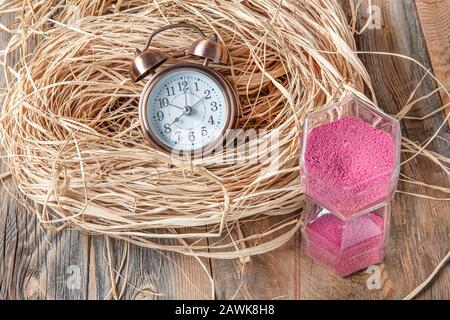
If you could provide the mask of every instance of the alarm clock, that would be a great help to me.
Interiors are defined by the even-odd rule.
[[[142,80],[149,75],[153,75],[145,86],[139,101],[139,117],[144,135],[152,146],[167,153],[192,154],[199,152],[203,154],[209,152],[224,142],[227,130],[236,128],[238,113],[238,101],[237,96],[231,84],[221,75],[210,67],[210,63],[228,65],[229,59],[229,53],[227,47],[218,41],[218,37],[215,33],[209,38],[197,26],[186,23],[181,23],[165,26],[154,31],[149,37],[147,44],[143,50],[136,49],[136,55],[130,66],[130,77],[135,82]],[[155,49],[149,49],[153,39],[160,32],[176,28],[188,28],[198,33],[201,37],[193,42],[187,50],[177,51],[167,54]],[[186,56],[200,57],[204,63],[177,63],[167,67],[161,68],[168,59],[182,58]]]

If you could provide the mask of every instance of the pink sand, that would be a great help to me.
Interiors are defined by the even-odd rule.
[[[339,212],[347,216],[362,210],[389,198],[392,188],[390,178],[394,170],[395,158],[395,150],[393,140],[389,133],[374,127],[370,124],[356,117],[346,117],[315,128],[311,131],[307,139],[307,146],[305,152],[305,163],[307,171],[306,192],[312,199],[334,212]]]
[[[332,268],[338,275],[343,277],[382,261],[384,257],[383,245],[383,218],[372,212],[349,221],[342,220],[333,214],[326,214],[319,217],[306,226],[306,249],[308,254],[312,257]]]

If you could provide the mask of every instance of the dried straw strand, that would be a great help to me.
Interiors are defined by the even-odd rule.
[[[355,19],[350,28],[339,4],[334,0],[275,1],[167,0],[144,1],[74,0],[69,2],[40,0],[20,2],[4,0],[0,2],[0,14],[14,12],[20,16],[11,24],[0,28],[12,34],[12,39],[0,55],[7,83],[0,118],[0,135],[9,172],[0,175],[0,181],[11,175],[22,194],[33,201],[33,205],[23,202],[38,218],[42,226],[55,231],[71,226],[89,233],[101,234],[159,250],[170,250],[198,257],[241,258],[266,252],[280,246],[291,238],[301,225],[303,197],[299,184],[298,169],[300,127],[307,113],[354,94],[370,102],[362,93],[364,85],[372,92],[372,100],[376,103],[370,79],[357,54],[354,43]],[[184,21],[196,22],[207,33],[216,32],[230,49],[232,65],[214,67],[233,82],[240,98],[241,112],[239,127],[243,129],[268,130],[260,138],[270,142],[276,132],[280,136],[275,146],[280,151],[275,158],[247,142],[245,150],[229,148],[202,161],[179,161],[151,148],[145,142],[138,124],[137,103],[144,84],[133,84],[128,77],[128,64],[135,48],[144,46],[148,35],[157,27]],[[407,161],[421,155],[434,162],[448,175],[449,158],[426,149],[430,142],[439,136],[437,131],[422,144],[403,138],[401,151],[410,155]],[[184,49],[196,36],[188,32],[182,35],[178,33],[164,33],[155,44],[162,50]],[[283,216],[279,223],[259,233],[245,234],[245,226],[275,216]],[[227,157],[258,156],[257,162],[216,163],[226,153]],[[415,90],[397,117],[403,119],[414,105],[432,94],[414,99]],[[419,64],[444,92],[449,92],[424,66]],[[11,55],[18,51],[21,57],[17,65],[11,65]],[[449,194],[448,188],[426,185],[431,188]],[[404,176],[405,183],[426,184]],[[390,54],[417,64],[412,58]],[[30,43],[36,43],[36,48],[30,51]],[[424,120],[434,113],[414,120]],[[179,240],[168,244],[165,239]]]
[[[41,225],[52,230],[59,230],[69,225],[90,233],[106,235],[156,249],[177,251],[190,255],[223,258],[243,257],[268,251],[288,241],[300,226],[299,216],[303,202],[298,177],[299,136],[301,124],[306,113],[362,90],[364,81],[371,88],[369,76],[354,53],[355,44],[344,14],[336,1],[234,1],[178,0],[132,1],[74,0],[69,3],[46,1],[19,4],[12,1],[0,1],[0,12],[21,12],[16,22],[1,28],[14,35],[3,53],[3,64],[8,87],[0,119],[0,133],[12,176],[20,191],[28,198],[41,205],[39,210],[29,207],[39,218]],[[240,97],[241,115],[239,127],[243,129],[267,130],[262,139],[270,140],[277,131],[280,137],[276,146],[279,151],[276,162],[250,142],[242,149],[226,150],[203,161],[178,161],[149,147],[144,141],[138,123],[137,102],[144,83],[133,84],[128,77],[128,64],[136,47],[142,47],[151,31],[160,26],[181,21],[196,23],[208,33],[217,32],[230,49],[232,66],[215,68],[232,81]],[[281,224],[255,235],[240,233],[231,243],[222,240],[253,220],[275,216],[287,216]],[[184,48],[195,38],[195,34],[163,33],[155,44],[163,51]],[[259,156],[260,162],[215,163],[227,151],[227,156],[241,157],[242,153]],[[22,58],[16,66],[9,67],[9,57],[18,49]],[[179,243],[168,245],[162,239],[179,239]],[[28,45],[31,41],[38,41],[32,55]],[[335,54],[317,53],[321,50],[339,52]],[[207,246],[198,240],[211,238]]]

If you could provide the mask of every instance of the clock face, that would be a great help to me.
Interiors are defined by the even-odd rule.
[[[226,93],[215,79],[206,73],[193,69],[180,68],[166,73],[151,86],[145,102],[145,115],[147,124],[152,136],[160,143],[171,149],[189,151],[200,149],[222,136],[227,125],[230,111],[227,105]]]

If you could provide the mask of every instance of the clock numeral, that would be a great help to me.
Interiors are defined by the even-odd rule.
[[[211,123],[209,124],[214,125],[215,122],[212,115],[211,115],[208,121],[208,123]]]
[[[204,91],[205,97],[205,99],[211,99],[211,97],[210,90],[206,90]]]
[[[207,134],[207,132],[206,127],[202,127],[201,130],[202,136],[206,136]]]
[[[167,94],[168,96],[172,96],[175,95],[175,90],[173,86],[169,87],[166,88]]]
[[[194,82],[195,91],[199,91],[198,83],[196,82]]]
[[[157,113],[157,117],[158,121],[160,121],[164,120],[164,113],[162,111],[158,111]]]
[[[178,82],[178,84],[179,91],[184,91],[188,90],[188,82],[184,80],[185,81],[180,82],[182,83]]]
[[[160,105],[160,107],[167,107],[169,106],[169,102],[168,98],[161,98],[163,99],[159,99]]]
[[[171,132],[171,128],[169,123],[167,123],[164,125],[165,131],[165,133],[170,133]]]
[[[211,102],[211,111],[213,111],[213,112],[218,110],[217,102]]]
[[[194,142],[195,140],[195,136],[193,131],[190,131],[188,137],[191,142]]]

